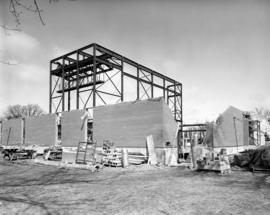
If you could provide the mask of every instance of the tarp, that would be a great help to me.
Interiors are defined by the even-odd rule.
[[[247,150],[239,154],[234,156],[234,160],[233,165],[239,166],[241,167],[245,167],[250,169],[254,168],[265,169],[270,169],[270,146],[262,146],[258,148],[251,150]]]

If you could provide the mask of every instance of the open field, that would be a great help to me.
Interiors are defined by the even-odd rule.
[[[91,173],[87,170],[73,169],[60,169],[56,167],[30,163],[28,162],[11,163],[0,161],[0,214],[122,214],[235,214],[269,214],[270,208],[270,175],[259,173],[253,174],[249,172],[239,171],[233,171],[231,175],[221,176],[213,172],[197,172],[178,167],[171,168],[146,166],[130,167],[125,169],[119,168],[104,168],[99,172]]]

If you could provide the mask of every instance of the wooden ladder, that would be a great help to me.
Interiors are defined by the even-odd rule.
[[[96,142],[79,142],[78,144],[76,158],[76,163],[79,164],[87,164],[88,162],[92,162],[90,163],[95,164],[95,158],[96,146]]]

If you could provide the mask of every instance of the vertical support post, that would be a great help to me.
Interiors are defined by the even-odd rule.
[[[124,100],[124,70],[123,57],[121,59],[121,102],[125,101]]]
[[[169,98],[170,94],[169,87],[168,85],[166,89],[167,97],[167,105],[169,105],[169,100],[170,96]]]
[[[173,91],[174,95],[173,99],[174,97],[174,112],[175,120],[177,120],[177,112],[176,99],[176,84],[174,81],[174,93]]]
[[[181,89],[180,94],[180,102],[181,100],[180,109],[180,113],[181,119],[180,124],[181,128],[180,126],[180,133],[181,131],[180,136],[180,140],[178,141],[179,145],[179,149],[180,151],[180,146],[182,145],[184,141],[183,132],[183,118],[182,103],[182,88],[183,90],[182,85],[181,83],[180,87],[180,91]]]
[[[165,83],[165,79],[163,77],[163,95],[164,101],[165,103],[166,96]]]
[[[139,90],[140,92],[139,85],[139,71],[140,73],[139,69],[139,65],[137,63],[137,100],[141,99],[140,98],[140,95]]]
[[[70,90],[68,92],[68,111],[70,111],[71,101],[71,94]],[[68,88],[69,90],[70,88],[70,80],[68,80]],[[70,64],[70,61],[68,61],[68,64]]]
[[[49,113],[52,113],[52,71],[51,73],[52,69],[52,63],[50,60],[50,67],[49,82]]]
[[[183,93],[182,94],[183,89],[182,84],[179,86],[181,86],[181,90],[180,95],[181,98],[180,99],[181,103],[180,108],[181,113],[180,111],[181,119],[181,127],[183,123],[183,104],[182,100],[184,99],[182,99],[183,95],[182,97]]]
[[[3,144],[2,141],[3,137],[2,136],[3,132],[2,134],[2,121],[0,121],[0,131],[1,135],[0,142],[1,146]]]
[[[25,145],[25,117],[23,117],[22,120],[22,145]]]
[[[62,112],[66,111],[65,110],[65,91],[64,91],[65,89],[64,82],[65,84],[64,79],[65,81],[64,76],[65,78],[64,68],[65,62],[63,57],[62,59]]]
[[[79,92],[79,53],[77,50],[77,55],[76,70],[76,109],[79,109],[79,95],[80,97]]]
[[[97,106],[96,105],[96,44],[93,44],[93,107]]]
[[[151,98],[155,97],[154,96],[154,92],[153,83],[154,82],[153,78],[153,74],[151,72]]]

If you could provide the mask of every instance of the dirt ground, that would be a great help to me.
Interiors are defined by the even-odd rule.
[[[270,208],[270,175],[261,173],[252,174],[246,171],[234,171],[229,175],[221,176],[214,172],[198,172],[180,167],[170,167],[132,166],[124,169],[120,168],[104,168],[100,172],[92,173],[88,170],[74,169],[67,169],[27,162],[12,163],[0,161],[0,214],[122,214],[235,214],[269,214]]]

